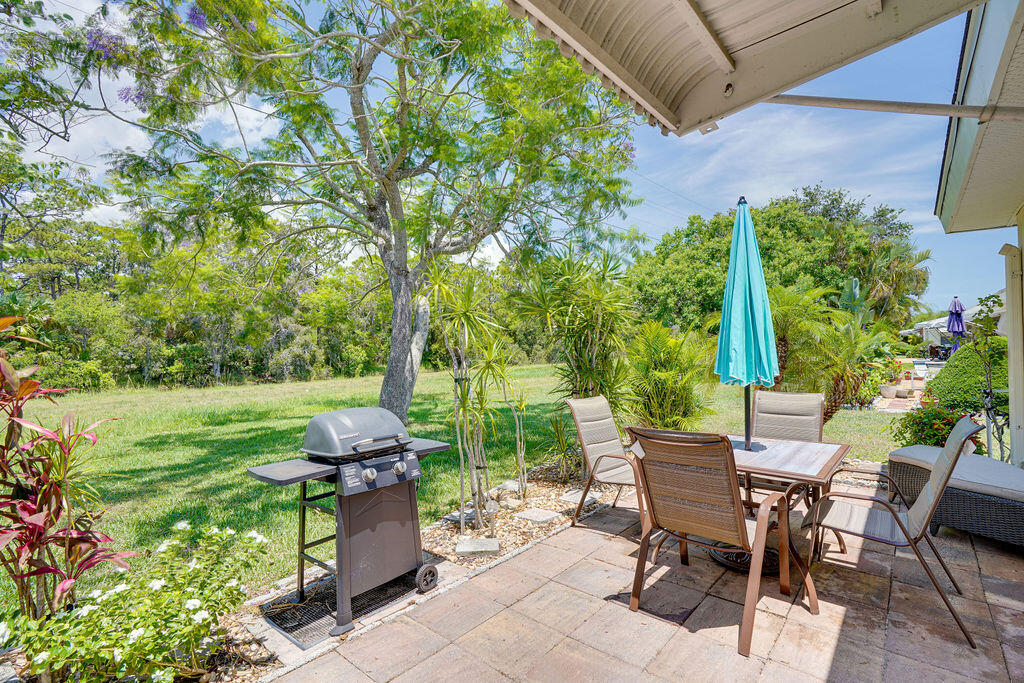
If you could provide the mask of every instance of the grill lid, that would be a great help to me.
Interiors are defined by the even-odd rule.
[[[358,459],[379,454],[385,450],[401,450],[411,441],[402,422],[390,411],[377,407],[357,407],[315,415],[307,425],[302,451],[312,457],[338,459]]]

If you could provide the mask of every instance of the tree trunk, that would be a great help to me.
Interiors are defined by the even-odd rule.
[[[430,313],[429,301],[424,296],[414,296],[415,286],[414,276],[408,272],[401,273],[389,271],[388,275],[392,298],[392,318],[389,353],[385,373],[380,392],[379,405],[397,415],[404,423],[408,423],[408,413],[428,332]]]

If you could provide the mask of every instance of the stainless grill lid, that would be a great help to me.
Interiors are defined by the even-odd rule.
[[[302,451],[310,456],[329,458],[352,458],[370,454],[377,450],[395,446],[400,440],[407,441],[408,433],[401,421],[390,411],[377,407],[358,407],[329,412],[314,416],[307,425]]]

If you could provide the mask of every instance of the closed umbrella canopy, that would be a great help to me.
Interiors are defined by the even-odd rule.
[[[747,448],[749,448],[749,388],[750,384],[773,385],[779,370],[773,324],[760,255],[751,215],[746,200],[742,196],[738,203],[733,230],[727,279],[723,299],[721,324],[719,332],[715,370],[725,384],[741,385],[747,387],[745,414]]]
[[[963,314],[966,308],[959,299],[958,296],[955,296],[948,309],[949,313],[946,324],[947,332],[951,334],[954,338],[953,351],[959,348],[961,339],[965,338],[966,330]]]

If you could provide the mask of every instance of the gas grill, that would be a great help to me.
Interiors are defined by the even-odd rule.
[[[382,408],[362,407],[335,411],[314,416],[307,425],[302,450],[308,457],[249,468],[248,473],[257,480],[279,486],[299,484],[299,530],[298,534],[297,603],[305,601],[304,572],[308,562],[336,575],[336,624],[329,634],[340,635],[353,628],[352,597],[414,571],[417,588],[423,592],[433,589],[438,579],[435,566],[423,564],[416,496],[417,481],[421,476],[420,457],[449,449],[449,443],[409,437],[404,425],[395,415]],[[306,519],[308,510],[334,516],[336,533],[313,541],[306,541]],[[307,551],[333,540],[335,544],[335,567],[313,556]],[[309,496],[306,485],[313,480],[333,484],[333,490]]]

